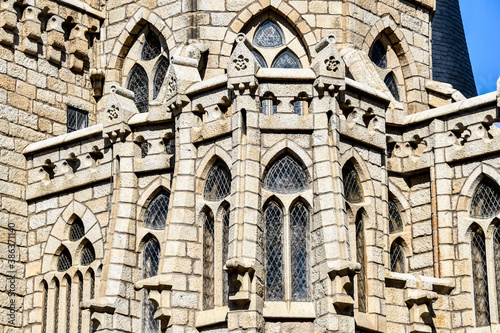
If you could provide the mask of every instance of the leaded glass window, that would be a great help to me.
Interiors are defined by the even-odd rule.
[[[489,299],[487,273],[486,253],[484,233],[477,225],[471,232],[471,248],[472,270],[476,315],[476,326],[486,326],[490,324]]]
[[[141,142],[140,144],[141,154],[141,158],[145,158],[148,155],[149,145],[147,142]]]
[[[395,75],[391,72],[385,77],[384,82],[391,93],[395,100],[400,101],[400,97],[399,90],[397,82]]]
[[[263,185],[266,190],[281,194],[291,194],[303,192],[308,189],[308,180],[304,170],[293,158],[288,155],[284,155],[275,162],[269,169],[269,170],[265,176]]]
[[[358,214],[356,225],[356,257],[357,261],[361,264],[361,270],[357,276],[358,288],[358,311],[362,312],[366,312],[366,285],[365,250],[364,223],[361,214]]]
[[[71,226],[70,231],[69,237],[70,241],[76,241],[82,238],[85,234],[85,229],[82,221],[78,216],[73,222]]]
[[[79,304],[78,309],[78,332],[81,332],[82,326],[82,308],[81,308],[83,301],[83,278],[81,274],[78,274],[78,300]]]
[[[151,32],[149,32],[146,36],[141,53],[141,60],[146,61],[151,60],[155,58],[160,55],[161,51],[161,43],[158,37],[155,33]]]
[[[286,69],[295,68],[302,68],[300,61],[295,54],[289,50],[285,50],[285,51],[278,55],[274,61],[271,67],[274,68],[282,68]]]
[[[70,332],[71,316],[71,297],[72,287],[71,278],[68,277],[66,281],[67,285],[66,304],[66,332]]]
[[[144,279],[152,277],[157,275],[160,261],[160,247],[158,243],[155,239],[150,239],[146,244],[143,251],[143,277]],[[146,291],[143,291],[143,309],[142,332],[145,333],[159,333],[159,321],[154,319],[154,313],[155,311],[153,303],[148,299]]]
[[[148,77],[145,71],[142,66],[136,64],[133,68],[129,75],[127,88],[134,92],[134,101],[140,113],[148,112],[149,102],[149,90]]]
[[[95,259],[95,253],[94,248],[90,242],[86,244],[85,245],[81,254],[81,265],[87,266],[91,264]]]
[[[59,256],[59,258],[57,264],[57,269],[60,273],[61,272],[68,270],[72,265],[72,260],[70,252],[65,248]]]
[[[267,68],[267,64],[265,60],[259,52],[255,50],[252,51],[252,52],[260,66],[263,68]]]
[[[354,203],[359,203],[363,201],[363,197],[361,188],[357,174],[352,165],[346,164],[342,171],[343,175],[344,195],[345,199],[349,202]]]
[[[377,40],[373,46],[370,57],[373,62],[379,67],[385,70],[388,66],[387,53],[386,49],[380,40]]]
[[[228,259],[229,237],[229,231],[230,211],[228,206],[227,208],[223,208],[222,217],[222,266],[225,265]],[[223,305],[228,305],[229,287],[228,274],[224,270],[223,275]]]
[[[165,227],[168,213],[169,205],[169,201],[170,195],[167,191],[162,191],[155,197],[149,205],[145,215],[144,226],[147,228],[162,230]]]
[[[500,226],[496,225],[493,232],[494,264],[495,275],[496,279],[497,301],[499,316],[500,318]]]
[[[274,22],[270,20],[266,20],[265,22],[260,25],[255,34],[253,43],[258,46],[266,48],[275,48],[284,45],[284,38],[282,33],[279,27]]]
[[[477,188],[473,196],[471,205],[471,209],[470,213],[471,217],[480,218],[490,218],[495,216],[500,213],[500,189],[498,185],[493,181],[489,178],[485,177],[480,183]]]
[[[403,231],[403,223],[400,212],[398,208],[396,203],[392,200],[389,200],[388,204],[389,214],[389,229],[390,233],[399,232]]]
[[[208,176],[205,184],[204,193],[204,199],[210,201],[218,201],[223,199],[229,195],[231,190],[231,175],[229,170],[225,163],[218,159],[212,168]]]
[[[79,109],[71,106],[67,106],[67,133],[68,133],[82,129],[88,127],[88,112]]]
[[[60,288],[59,281],[57,280],[55,280],[55,288],[54,292],[55,298],[54,302],[55,306],[54,313],[54,333],[57,333],[58,331],[59,317],[59,296]]]
[[[261,103],[262,113],[265,115],[272,115],[277,113],[277,104],[275,100],[271,99],[262,99]]]
[[[265,230],[265,256],[266,260],[265,264],[266,274],[266,295],[265,299],[268,301],[283,301],[285,292],[284,279],[284,272],[283,249],[284,242],[283,237],[283,215],[280,207],[276,202],[271,202],[266,208],[264,212]]]
[[[48,301],[48,286],[45,281],[44,283],[43,281],[43,305],[42,324],[42,333],[46,333],[47,329],[47,321]]]
[[[292,209],[290,215],[291,257],[292,301],[310,301],[309,282],[309,261],[308,246],[309,224],[309,212],[303,203],[299,202]]]
[[[169,62],[166,57],[162,57],[158,63],[154,76],[153,85],[153,99],[156,99],[159,93],[164,81],[169,66]]]
[[[215,262],[214,253],[214,244],[215,240],[214,233],[214,217],[212,211],[208,210],[203,212],[203,282],[203,309],[212,309],[214,306],[214,266]]]
[[[405,272],[405,256],[403,246],[400,244],[394,244],[391,249],[390,256],[390,269],[392,272],[403,273]]]
[[[293,102],[293,110],[294,114],[298,114],[296,115],[302,116],[304,112],[304,101],[300,100],[297,100]]]

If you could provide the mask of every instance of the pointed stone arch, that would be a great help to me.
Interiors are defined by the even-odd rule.
[[[137,204],[138,208],[136,214],[136,220],[141,221],[143,220],[147,209],[149,205],[156,195],[163,190],[171,194],[170,187],[171,186],[170,181],[163,177],[159,176],[148,184],[145,189],[140,195]],[[168,224],[168,217],[167,219],[167,226]],[[170,202],[173,200],[170,198]]]
[[[342,156],[339,160],[339,165],[340,163],[342,169],[347,162],[351,162],[360,180],[360,184],[362,187],[364,199],[375,196],[375,191],[373,187],[372,178],[366,164],[362,158],[357,151],[353,147],[346,152]]]
[[[231,173],[232,159],[229,153],[218,145],[214,145],[204,156],[201,160],[199,164],[196,168],[195,174],[196,182],[196,194],[202,194],[204,189],[205,182],[212,168],[217,161],[220,160],[225,163]],[[233,177],[232,173],[230,177]]]
[[[313,169],[312,171],[313,163],[312,159],[310,156],[304,149],[294,142],[288,139],[283,139],[275,144],[264,153],[261,158],[261,163],[262,167],[260,173],[262,179],[269,168],[273,162],[285,153],[290,153],[290,155],[296,159],[298,163],[305,167],[304,171],[305,171],[310,183],[312,181]]]

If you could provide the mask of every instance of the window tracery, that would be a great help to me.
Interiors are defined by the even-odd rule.
[[[211,170],[206,181],[204,191],[204,196],[205,200],[214,201],[218,201],[224,198],[230,194],[231,188],[231,178],[229,170],[226,165],[222,161],[218,160],[214,165]]]
[[[297,57],[293,52],[289,50],[285,50],[285,51],[279,54],[273,62],[271,67],[274,68],[281,68],[285,69],[292,68],[301,68],[300,60]]]

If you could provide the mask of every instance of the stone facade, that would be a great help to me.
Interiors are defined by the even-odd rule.
[[[431,30],[436,7],[433,0],[328,1],[292,0],[153,0],[149,1],[7,0],[0,4],[0,70],[1,292],[0,332],[423,332],[495,332],[500,330],[499,306],[500,232],[497,222],[500,192],[500,131],[497,127],[499,92],[467,99],[450,84],[432,80]]]

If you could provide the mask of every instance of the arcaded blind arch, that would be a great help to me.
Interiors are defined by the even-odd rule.
[[[168,214],[169,206],[170,193],[164,190],[163,190],[156,195],[149,205],[146,212],[144,220],[144,227],[159,230],[165,229]]]
[[[471,217],[484,219],[489,218],[496,216],[500,213],[500,188],[496,182],[487,177],[483,177],[485,178],[480,182],[475,191],[471,201],[470,215]]]
[[[303,192],[308,188],[308,181],[307,176],[302,166],[289,155],[285,154],[274,162],[265,175],[263,185],[264,189],[275,193],[284,194],[291,194]]]
[[[484,233],[480,227],[473,225],[470,232],[471,244],[472,274],[473,284],[476,322],[476,326],[486,326],[490,324],[489,294],[488,287],[487,265],[486,258],[486,247]]]
[[[142,264],[143,278],[146,279],[157,275],[160,261],[160,244],[153,238],[146,242],[143,250],[142,259]],[[143,291],[142,318],[142,333],[159,333],[159,321],[154,319],[154,313],[155,311],[153,303],[148,299],[146,290]]]
[[[229,195],[231,191],[231,175],[229,169],[225,163],[221,160],[217,160],[211,169],[205,183],[204,192],[204,199],[208,201],[218,201],[223,199]]]
[[[266,286],[266,301],[284,301],[285,292],[284,279],[283,244],[283,213],[279,204],[273,201],[267,205],[264,211],[265,235],[265,250]]]

